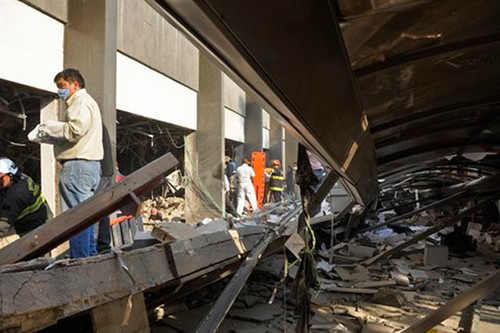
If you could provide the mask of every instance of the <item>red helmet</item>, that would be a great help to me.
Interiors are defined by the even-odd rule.
[[[276,160],[272,160],[271,163],[273,167],[276,166],[280,167],[281,165],[281,164],[280,160],[274,159]]]

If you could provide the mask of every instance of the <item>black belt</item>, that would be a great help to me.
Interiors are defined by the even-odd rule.
[[[66,159],[60,160],[58,161],[62,164],[65,164],[66,162],[73,161],[92,161],[90,160],[85,159],[81,159],[75,158],[77,159]]]

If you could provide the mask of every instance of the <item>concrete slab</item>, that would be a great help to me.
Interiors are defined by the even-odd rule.
[[[194,238],[198,236],[203,235],[199,232],[188,225],[184,223],[168,222],[161,222],[156,225],[151,232],[151,236],[162,242],[171,242],[177,240],[181,240]]]

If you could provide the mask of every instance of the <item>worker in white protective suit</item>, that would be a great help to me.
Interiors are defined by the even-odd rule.
[[[248,198],[254,212],[256,212],[258,208],[257,205],[256,194],[253,186],[252,179],[255,175],[254,171],[250,165],[249,159],[244,159],[242,165],[236,169],[236,175],[238,182],[237,214],[242,215],[245,203],[245,198]]]

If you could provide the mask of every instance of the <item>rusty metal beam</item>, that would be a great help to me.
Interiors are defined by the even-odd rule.
[[[100,220],[100,219],[116,210],[128,205],[136,205],[137,196],[155,187],[178,162],[172,154],[168,153],[157,159],[128,176],[121,182],[115,184],[99,194],[93,196],[77,206],[65,212],[0,250],[0,265],[11,264],[40,256],[67,240],[74,235]]]

